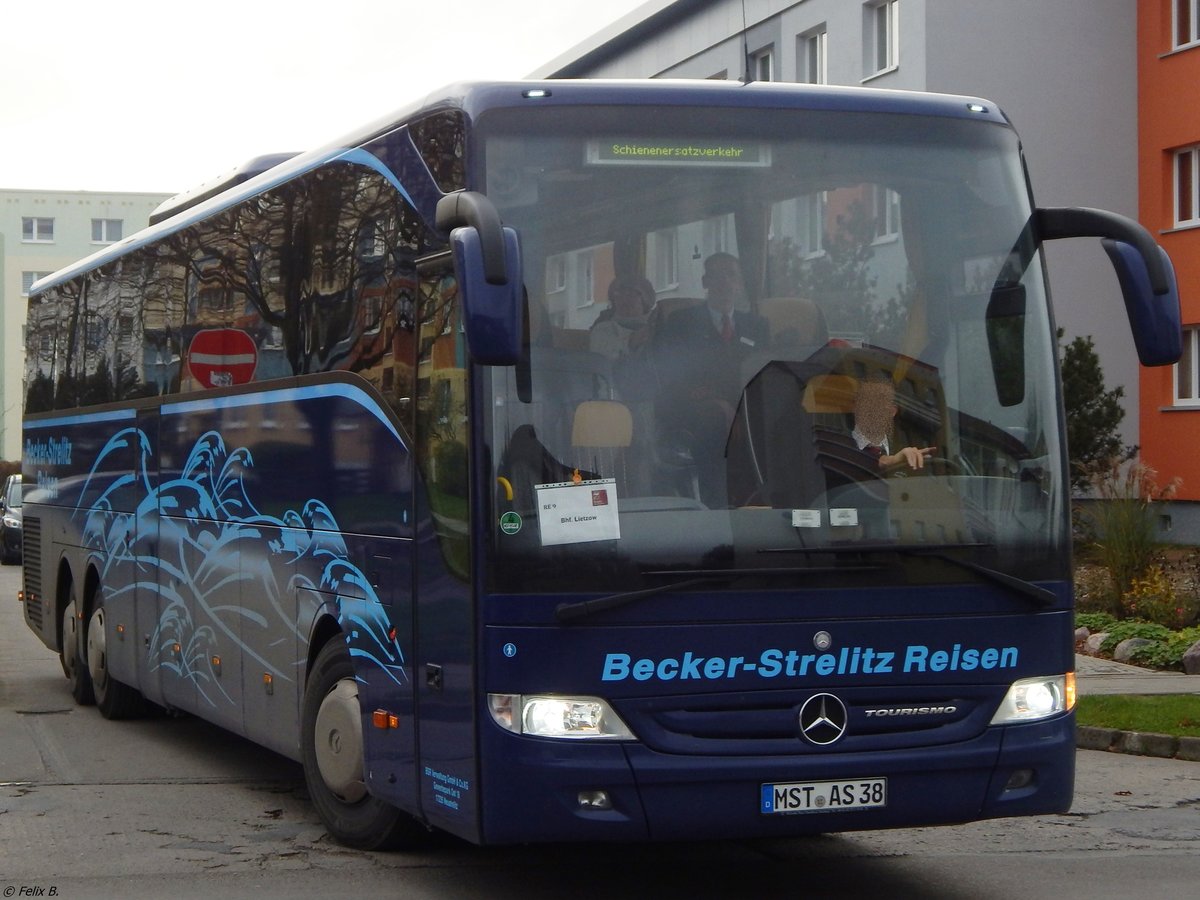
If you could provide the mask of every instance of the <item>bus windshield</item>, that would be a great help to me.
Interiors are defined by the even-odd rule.
[[[1029,582],[1064,576],[1066,533],[1054,374],[1055,345],[1039,251],[1028,230],[1031,207],[1017,136],[1006,126],[969,119],[810,110],[594,107],[491,111],[480,119],[472,160],[501,216],[521,237],[527,298],[527,346],[519,365],[478,369],[492,511],[490,587],[498,591],[638,590],[694,574],[802,575],[801,588],[971,580],[968,570],[995,569]]]

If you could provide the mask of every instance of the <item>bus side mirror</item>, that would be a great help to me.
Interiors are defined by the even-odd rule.
[[[1182,354],[1181,316],[1176,278],[1171,260],[1145,228],[1134,220],[1107,211],[1083,208],[1042,208],[1035,211],[1034,220],[1040,240],[1093,236],[1103,238],[1102,243],[1116,269],[1140,362],[1147,367],[1176,364]]]
[[[463,304],[463,321],[468,349],[473,359],[484,365],[515,365],[520,358],[522,343],[523,285],[519,242],[515,229],[501,226],[498,211],[484,195],[472,192],[457,192],[445,196],[439,201],[436,212],[436,227],[449,233],[450,245]]]
[[[1101,242],[1116,270],[1140,362],[1145,366],[1171,365],[1178,362],[1182,354],[1181,314],[1177,283],[1173,266],[1165,251],[1160,247],[1156,247],[1166,271],[1167,291],[1158,295],[1152,289],[1147,264],[1137,247],[1119,240],[1105,239]]]
[[[462,226],[451,232],[451,247],[463,302],[463,320],[469,352],[476,361],[485,365],[515,365],[520,358],[522,342],[522,286],[519,244],[515,230],[507,227],[501,229],[507,279],[504,284],[493,284],[485,277],[481,241],[477,229]]]

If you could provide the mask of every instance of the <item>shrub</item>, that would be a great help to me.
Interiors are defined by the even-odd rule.
[[[1135,651],[1131,655],[1131,659],[1140,664],[1154,668],[1183,670],[1183,656],[1187,651],[1200,637],[1200,627],[1190,627],[1169,634],[1166,639]]]
[[[1161,565],[1152,565],[1142,578],[1134,578],[1130,589],[1121,600],[1129,615],[1172,628],[1181,628],[1195,621],[1198,601],[1195,595],[1180,595]]]
[[[1075,618],[1076,627],[1085,627],[1092,633],[1100,633],[1108,631],[1117,624],[1118,620],[1109,614],[1100,612],[1077,612]]]
[[[1117,622],[1108,630],[1108,635],[1100,647],[1102,652],[1111,654],[1119,643],[1130,638],[1144,638],[1156,641],[1166,642],[1172,634],[1171,630],[1164,626],[1142,621],[1125,620]]]
[[[1104,565],[1110,573],[1112,587],[1110,612],[1120,619],[1132,614],[1123,602],[1133,589],[1135,579],[1146,577],[1158,548],[1155,503],[1166,503],[1174,496],[1182,480],[1177,477],[1159,487],[1157,471],[1139,461],[1125,466],[1115,458],[1108,463],[1095,469],[1091,481],[1099,500],[1089,508],[1089,514],[1099,538],[1099,545]]]
[[[1084,614],[1101,616],[1112,621],[1117,621],[1110,613],[1118,604],[1115,602],[1110,575],[1107,569],[1099,565],[1085,565],[1077,568],[1075,574],[1075,599],[1077,611]],[[1085,625],[1091,630],[1096,631],[1089,625]]]

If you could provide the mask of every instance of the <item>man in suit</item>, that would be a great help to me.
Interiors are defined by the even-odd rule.
[[[705,260],[702,282],[706,292],[706,303],[678,310],[663,322],[656,337],[657,357],[664,388],[656,408],[660,423],[675,434],[674,443],[687,445],[700,477],[701,499],[712,505],[725,506],[728,502],[724,454],[726,442],[743,386],[742,360],[750,351],[767,349],[770,329],[765,318],[744,309],[746,290],[738,258],[728,253],[714,253]]]
[[[731,254],[718,252],[705,259],[702,283],[706,292],[706,303],[678,310],[664,323],[658,337],[661,344],[690,344],[695,350],[718,349],[724,345],[744,350],[766,347],[769,337],[769,326],[764,318],[744,310],[746,292],[739,260]]]

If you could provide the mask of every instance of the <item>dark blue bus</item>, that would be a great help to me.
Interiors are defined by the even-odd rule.
[[[29,299],[24,437],[24,613],[29,626],[58,654],[75,698],[118,720],[158,707],[191,712],[302,763],[314,805],[336,839],[359,848],[400,844],[433,827],[481,844],[778,836],[1067,811],[1073,788],[1073,636],[1067,457],[1042,241],[1079,235],[1102,238],[1116,268],[1143,363],[1161,366],[1180,354],[1178,301],[1170,262],[1138,224],[1106,212],[1033,206],[1017,134],[993,104],[971,98],[771,84],[561,82],[458,85],[323,149],[254,166],[163,205],[148,228],[37,284]]]

